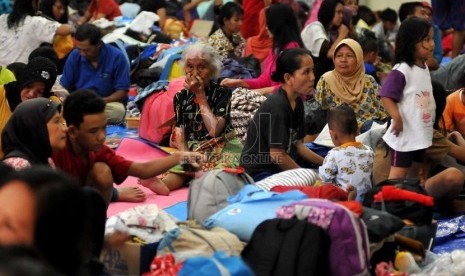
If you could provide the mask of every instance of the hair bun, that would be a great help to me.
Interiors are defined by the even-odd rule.
[[[283,81],[282,78],[278,72],[277,68],[275,72],[274,70],[271,75],[271,80],[275,82],[281,82]]]

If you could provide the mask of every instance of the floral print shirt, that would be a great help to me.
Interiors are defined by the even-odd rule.
[[[357,189],[357,200],[361,201],[365,193],[372,187],[371,178],[373,168],[374,154],[371,148],[359,142],[350,142],[334,148],[330,150],[325,158],[323,163],[319,168],[319,174],[320,178],[323,182],[336,184],[344,189],[346,189],[348,185],[351,185]]]
[[[359,128],[367,121],[374,120],[385,120],[388,116],[378,96],[379,86],[373,77],[369,75],[365,75],[363,94],[361,101],[356,103],[351,104],[351,106],[355,111]],[[323,77],[321,77],[317,85],[315,99],[320,105],[322,110],[331,109],[344,103],[341,99],[334,94]]]
[[[184,128],[185,135],[187,142],[192,141],[201,141],[213,138],[209,136],[208,131],[203,121],[199,106],[195,97],[194,93],[186,89],[183,89],[174,96],[174,103],[176,126],[179,127]],[[205,90],[207,101],[212,111],[215,116],[222,116],[227,120],[222,134],[230,132],[232,129],[230,122],[230,115],[231,97],[232,93],[226,88],[221,86],[214,81],[210,81],[209,85]]]
[[[220,28],[210,36],[208,41],[211,46],[219,53],[222,61],[229,57],[230,53],[234,53],[234,58],[238,58],[242,57],[242,54],[245,48],[246,42],[244,38],[242,37],[240,33],[236,34],[233,34],[232,38],[233,42],[229,40],[224,33],[221,28]]]

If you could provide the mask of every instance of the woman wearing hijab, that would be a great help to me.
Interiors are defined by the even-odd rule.
[[[352,39],[344,39],[336,46],[333,60],[335,69],[324,74],[317,83],[317,92],[315,98],[323,110],[327,110],[345,103],[351,106],[355,111],[359,128],[361,128],[366,122],[383,121],[388,117],[378,97],[378,93],[379,87],[375,80],[372,76],[365,74],[364,62],[362,49],[359,43]]]
[[[61,105],[45,98],[37,98],[23,102],[18,105],[4,129],[1,137],[5,154],[3,163],[19,171],[26,183],[48,188],[33,190],[37,195],[36,210],[38,210],[34,236],[34,246],[46,261],[65,275],[102,275],[101,266],[97,260],[103,245],[106,213],[106,205],[102,197],[93,189],[81,189],[72,179],[54,170],[46,169],[55,167],[51,158],[53,152],[64,149],[66,145],[66,127],[61,123],[60,118]],[[73,185],[75,190],[65,195],[56,189],[64,189],[63,184]],[[72,230],[64,231],[59,227],[63,225],[75,225]],[[62,243],[66,237],[73,237],[73,243]],[[48,193],[54,196],[54,200],[42,198]],[[62,221],[69,217],[72,218],[70,222]],[[73,204],[66,204],[71,200]],[[62,200],[57,200],[60,195]],[[66,250],[66,255],[61,254]]]
[[[260,11],[259,18],[259,31],[258,35],[248,38],[246,42],[245,55],[248,56],[252,55],[256,58],[262,63],[266,58],[269,54],[273,46],[273,39],[269,35],[267,29],[266,16],[265,12],[267,8],[265,8]]]
[[[3,130],[1,137],[3,149],[5,154],[4,163],[18,170],[24,168],[34,165],[47,165],[54,166],[51,160],[52,153],[65,148],[66,142],[66,127],[61,123],[60,118],[61,105],[45,98],[36,98],[21,103],[17,107]]]
[[[59,102],[59,99],[51,94],[51,89],[57,77],[57,68],[53,62],[46,58],[40,57],[36,57],[29,62],[21,71],[16,73],[17,81],[11,82],[3,86],[0,85],[0,132],[2,131],[14,110],[21,102],[38,97],[42,97],[49,98],[54,101]],[[0,142],[0,158],[3,157],[2,147]]]

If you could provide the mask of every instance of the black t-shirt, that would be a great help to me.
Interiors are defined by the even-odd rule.
[[[321,76],[325,73],[334,69],[334,65],[333,60],[328,58],[327,54],[331,46],[331,44],[329,41],[325,41],[321,47],[319,55],[319,57],[314,57],[312,54],[312,58],[314,63],[314,69],[315,81],[314,86],[315,88]]]
[[[173,100],[176,124],[177,127],[184,127],[185,134],[188,141],[201,141],[210,139],[214,137],[209,136],[209,132],[203,121],[199,106],[196,100],[194,93],[187,89],[183,89],[176,94]],[[224,129],[222,133],[227,133],[231,131],[232,127],[230,121],[231,91],[211,80],[209,85],[205,92],[208,104],[213,114],[218,117],[221,116],[226,120]]]
[[[247,173],[253,176],[263,172],[267,172],[276,173],[281,171],[278,165],[274,164],[271,160],[270,153],[270,148],[279,148],[284,149],[291,158],[296,160],[297,156],[297,150],[295,142],[304,138],[305,134],[304,119],[304,112],[303,103],[300,97],[296,99],[296,106],[294,112],[291,107],[286,92],[280,87],[277,92],[272,95],[260,106],[249,125],[247,133],[247,138],[241,156],[241,167],[245,168]]]
[[[140,11],[148,11],[156,13],[160,8],[165,8],[167,4],[166,4],[165,0],[141,0],[139,1],[138,1],[141,8]]]

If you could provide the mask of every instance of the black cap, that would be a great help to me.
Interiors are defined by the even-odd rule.
[[[46,58],[42,57],[36,57],[29,61],[29,62],[19,75],[18,80],[18,87],[20,91],[26,86],[31,83],[36,82],[42,82],[46,85],[46,90],[43,97],[47,97],[50,95],[50,91],[56,80],[57,76],[57,69],[55,64],[50,60]]]

